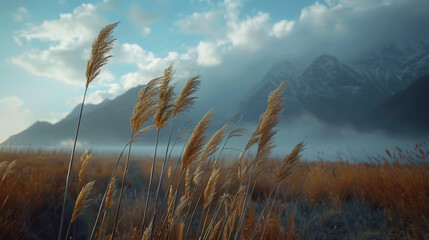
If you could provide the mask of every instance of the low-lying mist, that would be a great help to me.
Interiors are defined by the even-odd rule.
[[[389,134],[380,131],[362,132],[351,127],[339,126],[332,126],[307,115],[294,120],[281,123],[277,128],[279,130],[275,137],[273,156],[281,158],[288,154],[297,143],[302,141],[307,145],[303,155],[303,160],[312,161],[322,159],[326,161],[344,160],[353,161],[367,161],[368,157],[385,156],[385,149],[393,150],[396,146],[402,149],[411,149],[415,144],[426,140],[428,136],[410,137]],[[248,130],[240,137],[230,139],[222,155],[227,159],[235,159],[243,149],[255,128],[257,124],[238,124]],[[123,145],[102,146],[95,143],[79,142],[78,149],[80,151],[91,148],[94,154],[119,154],[123,147]],[[153,156],[154,146],[153,139],[143,137],[141,141],[133,145],[133,155],[144,156]],[[34,148],[41,148],[47,150],[59,150],[68,152],[71,149],[66,142],[62,142],[59,146],[31,146]],[[187,140],[175,143],[171,156],[179,156]],[[164,156],[166,144],[161,144],[158,148],[158,156]],[[255,155],[257,147],[253,146],[249,153]],[[178,134],[174,134],[172,140],[172,146]],[[212,132],[207,135],[210,137]]]

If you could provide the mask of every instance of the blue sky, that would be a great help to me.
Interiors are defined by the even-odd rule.
[[[107,24],[121,21],[115,32],[117,43],[113,51],[114,56],[99,78],[90,86],[88,103],[96,103],[118,96],[130,88],[143,83],[161,74],[163,69],[171,63],[175,64],[178,80],[194,74],[206,73],[211,85],[218,80],[210,78],[210,73],[222,71],[229,75],[239,74],[255,64],[266,66],[283,59],[303,60],[324,53],[332,54],[347,59],[384,44],[390,39],[409,40],[429,37],[425,23],[428,19],[429,1],[419,0],[328,0],[324,1],[302,0],[262,1],[257,0],[191,1],[180,0],[124,1],[115,0],[95,1],[48,1],[18,0],[0,2],[0,14],[2,34],[0,40],[0,143],[9,136],[23,130],[38,120],[54,123],[66,115],[80,100],[85,82],[84,71],[91,44],[100,29]]]

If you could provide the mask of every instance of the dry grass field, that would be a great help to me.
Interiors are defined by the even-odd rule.
[[[281,186],[278,200],[274,203],[269,222],[265,235],[265,239],[281,239],[334,238],[384,238],[427,239],[429,226],[429,166],[427,162],[429,152],[426,144],[418,145],[412,149],[391,151],[382,158],[372,158],[371,162],[359,163],[349,163],[345,160],[329,161],[302,162]],[[4,167],[16,159],[16,165],[6,174],[5,167],[1,168],[0,201],[1,205],[0,228],[0,239],[55,239],[57,236],[67,164],[68,154],[61,152],[49,152],[29,150],[11,151],[4,150],[0,154],[0,165]],[[146,187],[151,174],[147,170],[151,160],[139,157],[132,157],[130,171],[126,180],[126,188],[117,231],[119,239],[138,239],[144,203],[141,193]],[[89,225],[94,221],[101,198],[108,181],[117,156],[92,156],[90,172],[85,173],[84,178],[95,180],[96,184],[90,196],[93,201],[77,221],[72,235],[77,239],[86,239],[89,234]],[[250,238],[266,198],[276,181],[275,174],[280,165],[280,159],[271,159],[255,188],[243,227],[242,239]],[[227,180],[237,168],[225,162],[220,170],[223,179],[216,186],[216,190],[209,215],[215,214],[214,210],[225,192]],[[74,202],[82,186],[77,177],[72,180],[67,215],[71,216]],[[112,230],[113,212],[108,212],[104,230],[106,240]],[[178,220],[170,239],[180,239],[182,220]],[[193,224],[190,234],[193,238],[200,226],[201,210],[198,210],[198,219]],[[239,186],[237,178],[228,191],[229,196],[233,196]],[[233,225],[227,227],[220,239],[227,239]],[[74,176],[78,176],[81,165],[76,163],[73,170]],[[169,178],[167,173],[164,180],[163,192],[167,189]],[[256,236],[260,237],[263,227],[260,223]],[[122,172],[125,164],[119,164],[118,173]],[[177,188],[177,174],[172,188]],[[174,160],[169,165],[173,170],[175,166]],[[219,220],[226,214],[223,209]],[[185,188],[184,178],[180,188]],[[95,238],[99,235],[98,227]],[[195,187],[191,181],[191,188]],[[354,212],[352,216],[346,215]]]

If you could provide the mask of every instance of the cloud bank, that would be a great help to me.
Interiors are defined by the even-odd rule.
[[[184,47],[179,49],[171,49],[167,47],[163,53],[156,54],[151,49],[143,47],[139,44],[121,40],[121,35],[117,35],[118,41],[113,51],[114,57],[108,67],[103,69],[102,74],[96,83],[97,90],[91,92],[87,102],[98,103],[107,98],[114,98],[132,87],[145,83],[161,74],[166,66],[174,62],[177,80],[183,80],[193,75],[201,74],[204,82],[200,93],[207,97],[218,95],[213,89],[222,89],[222,94],[232,97],[228,101],[238,101],[247,93],[245,89],[259,80],[273,63],[286,59],[291,60],[298,68],[303,67],[320,54],[332,54],[345,61],[350,61],[392,41],[405,41],[428,40],[429,30],[426,25],[429,20],[429,1],[371,0],[330,0],[315,3],[302,9],[297,19],[289,19],[287,15],[280,19],[274,20],[270,13],[257,10],[253,13],[243,12],[246,2],[238,0],[226,0],[216,4],[207,4],[210,8],[200,12],[194,12],[188,16],[178,15],[170,16],[177,18],[168,31],[175,31],[182,36],[200,40],[191,44],[183,42]],[[14,38],[17,44],[43,43],[38,47],[33,48],[9,59],[14,64],[34,75],[50,78],[71,85],[84,85],[83,76],[92,41],[103,26],[110,22],[105,13],[106,3],[98,4],[82,4],[69,13],[61,13],[57,19],[43,21],[41,24],[28,24],[25,28],[15,32]],[[153,32],[149,25],[159,20],[161,16],[152,14],[137,6],[132,6],[127,17],[140,34],[148,38]],[[24,16],[27,12],[20,8],[16,12]],[[111,72],[112,68],[121,69],[116,66],[132,66]],[[65,101],[76,103],[79,97]],[[115,11],[115,6],[111,5],[110,11]],[[16,21],[24,20],[17,15]],[[279,7],[289,7],[285,4]]]

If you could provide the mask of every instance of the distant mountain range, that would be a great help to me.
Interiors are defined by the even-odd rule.
[[[130,129],[130,119],[140,86],[131,89],[113,100],[106,100],[98,105],[89,104],[85,105],[79,135],[79,141],[83,143],[111,144],[117,142],[125,142],[129,139]],[[25,144],[30,144],[39,146],[52,145],[66,145],[69,140],[74,138],[75,129],[80,109],[80,104],[67,116],[56,124],[52,124],[45,122],[37,122],[19,134],[11,136],[3,145],[13,146],[17,146]]]
[[[259,114],[266,106],[266,99],[270,92],[283,81],[287,81],[285,96],[286,100],[285,104],[284,119],[293,119],[302,114],[310,114],[315,116],[319,119],[331,124],[337,124],[352,125],[358,128],[373,128],[376,121],[371,118],[380,117],[371,113],[377,108],[382,108],[388,100],[404,90],[418,78],[429,74],[429,42],[417,42],[400,47],[392,44],[381,50],[359,60],[349,63],[343,63],[333,56],[323,55],[317,58],[302,73],[295,70],[292,63],[285,61],[274,65],[260,82],[250,91],[248,96],[241,104],[241,110],[248,121],[257,121]],[[429,106],[429,102],[424,102],[423,106]],[[418,130],[422,126],[414,126]]]
[[[282,82],[286,80],[284,120],[292,120],[303,114],[310,114],[323,121],[335,125],[351,125],[360,130],[383,129],[387,131],[404,134],[412,134],[429,133],[429,114],[427,110],[429,106],[429,42],[417,42],[403,46],[390,45],[380,51],[375,52],[354,62],[344,63],[333,56],[323,55],[317,58],[303,71],[297,71],[291,62],[284,61],[274,65],[260,82],[249,90],[248,95],[241,102],[239,111],[243,114],[244,122],[257,122],[261,113],[265,110],[267,96]],[[85,106],[79,139],[83,143],[102,145],[107,145],[126,142],[129,138],[130,128],[129,122],[140,86],[131,89],[113,100],[107,100],[97,105],[89,104]],[[9,138],[1,145],[6,146],[17,146],[27,144],[32,144],[37,146],[66,144],[73,138],[80,106],[77,106],[70,114],[56,124],[52,124],[45,122],[37,122],[22,132]],[[225,121],[228,116],[221,116],[214,125]],[[177,126],[181,125],[187,119],[179,119]],[[196,117],[205,113],[194,113]]]

